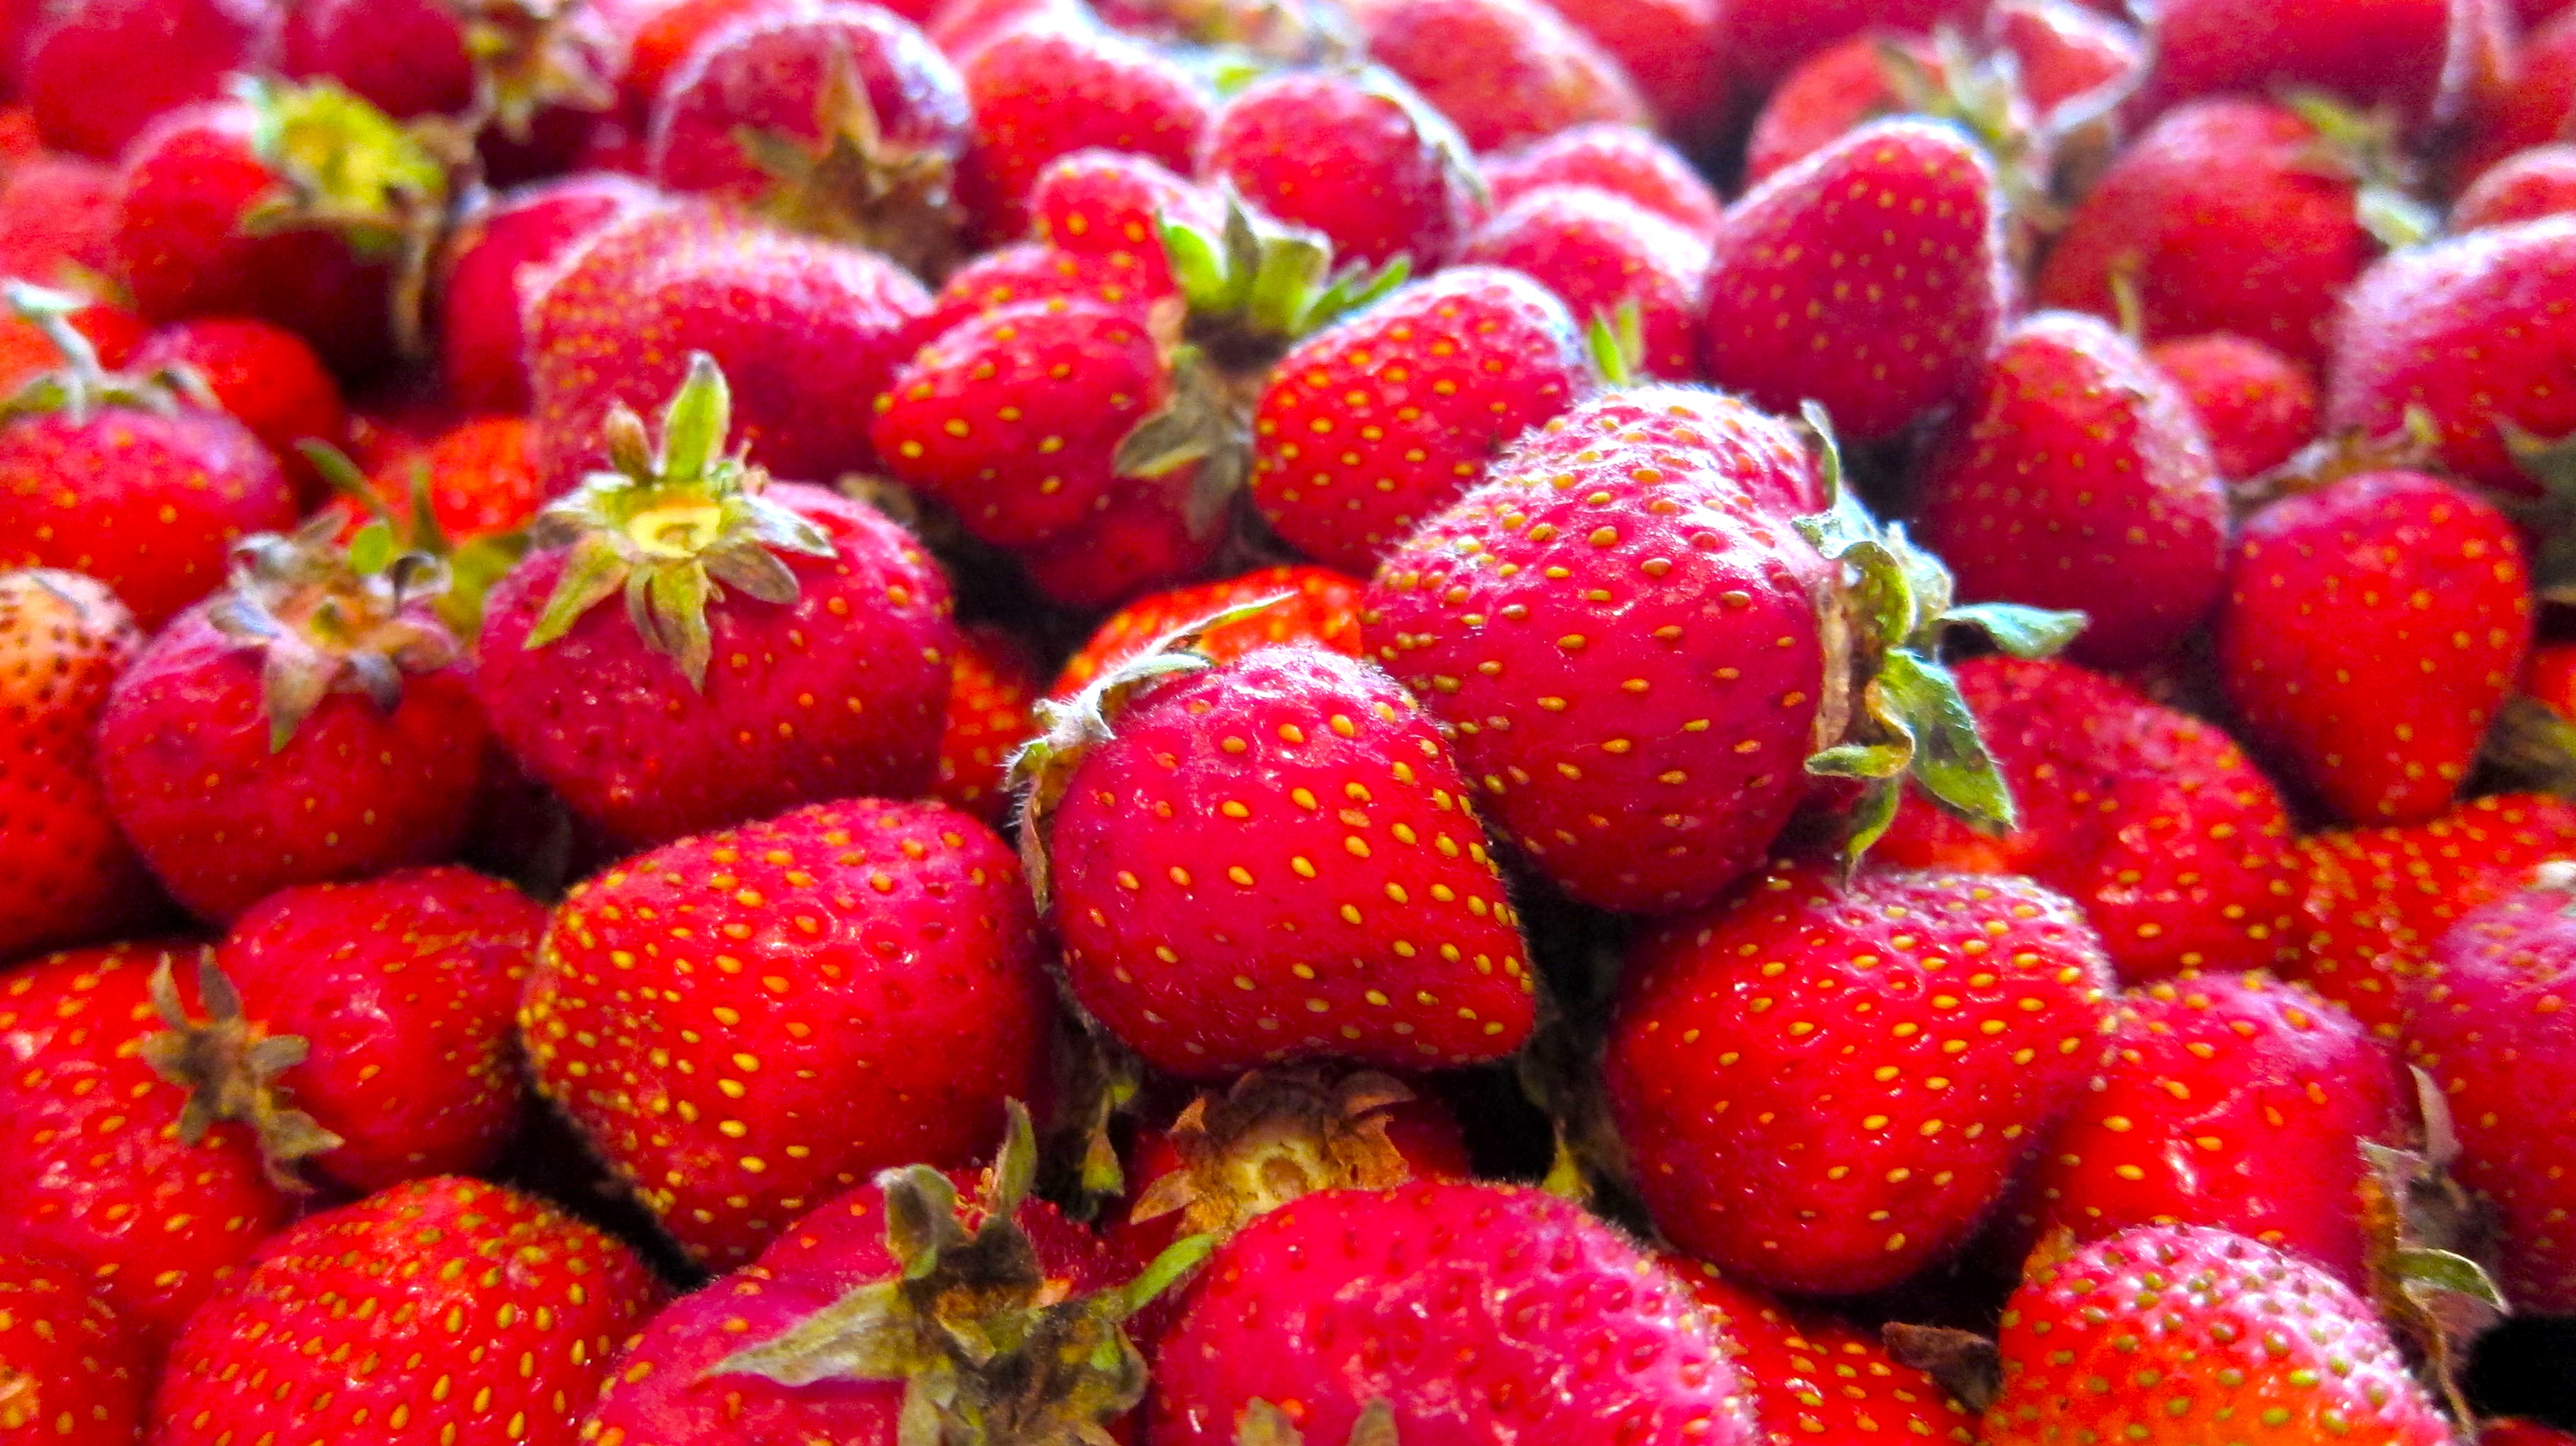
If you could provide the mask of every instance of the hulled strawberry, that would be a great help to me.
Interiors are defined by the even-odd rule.
[[[2229,482],[2244,481],[2284,463],[2318,435],[2319,399],[2315,382],[2299,364],[2262,343],[2224,332],[2172,338],[2149,349],[2147,357],[2179,387],[2203,426],[2219,476]]]
[[[1571,185],[1607,191],[1702,238],[1713,237],[1721,224],[1722,204],[1714,191],[1679,152],[1649,132],[1627,125],[1596,123],[1569,128],[1510,150],[1481,157],[1478,163],[1494,209],[1501,210],[1540,187]]]
[[[974,117],[974,137],[960,188],[975,227],[988,243],[1012,239],[1026,232],[1028,194],[1038,174],[1053,160],[1092,147],[1139,154],[1180,172],[1189,171],[1211,120],[1212,102],[1199,80],[1172,59],[1088,22],[1088,16],[1024,25],[1001,31],[963,60],[961,70]]]
[[[1312,648],[1261,649],[1215,667],[1186,648],[1189,633],[1102,675],[1070,702],[1045,706],[1046,731],[1013,766],[1030,786],[1021,843],[1060,941],[1074,998],[1154,1067],[1197,1079],[1293,1058],[1343,1058],[1392,1069],[1469,1063],[1512,1054],[1533,1027],[1534,969],[1459,773],[1430,718],[1393,680],[1367,664]]]
[[[909,535],[873,509],[818,486],[778,482],[727,447],[733,394],[713,361],[697,352],[663,416],[658,440],[620,402],[602,427],[611,465],[540,515],[537,552],[492,590],[480,645],[479,689],[496,734],[523,766],[614,839],[634,847],[755,818],[804,801],[861,795],[918,796],[934,781],[956,637],[945,578]],[[622,592],[624,609],[599,606]]]
[[[467,411],[522,413],[531,405],[528,361],[522,328],[531,278],[541,276],[566,252],[594,232],[652,202],[653,191],[629,177],[594,170],[482,198],[463,209],[447,240],[439,288],[440,350],[443,380],[453,401]]]
[[[1965,395],[1996,336],[2003,307],[1999,186],[1992,166],[1963,132],[1922,121],[1886,121],[1862,127],[1752,189],[1728,214],[1706,279],[1705,375],[1762,406],[1787,414],[1810,400],[1823,406],[1843,433],[1862,440],[1892,436],[1925,410]]]
[[[1615,59],[1541,0],[1358,0],[1347,7],[1363,34],[1370,57],[1406,81],[1457,128],[1478,152],[1496,150],[1592,121],[1647,125],[1650,116],[1630,77]]]
[[[1877,1338],[1832,1317],[1813,1312],[1792,1312],[1758,1291],[1729,1281],[1705,1264],[1667,1253],[1657,1261],[1684,1284],[1697,1304],[1715,1320],[1746,1383],[1769,1446],[1787,1446],[1818,1439],[1863,1442],[1885,1439],[1972,1444],[1974,1417],[1926,1372],[1897,1361]]]
[[[1988,1446],[2040,1446],[2089,1436],[2150,1446],[2182,1446],[2255,1429],[2376,1446],[2442,1446],[2452,1435],[2369,1304],[2324,1270],[2256,1241],[2216,1228],[2159,1225],[2134,1228],[2106,1240],[2070,1249],[2043,1247],[2005,1310],[2000,1341],[2002,1385],[1979,1435]]]
[[[1466,236],[1474,204],[1464,140],[1401,81],[1384,74],[1351,75],[1320,69],[1282,72],[1256,81],[1230,97],[1217,112],[1201,148],[1199,172],[1274,218],[1313,229],[1329,240],[1336,258],[1378,267],[1404,256],[1418,273],[1427,274],[1448,261]]]
[[[696,1259],[724,1267],[746,1262],[794,1218],[880,1169],[909,1161],[960,1162],[992,1140],[1006,1098],[1032,1099],[1043,1086],[1053,999],[1036,957],[1035,925],[1018,865],[990,829],[942,806],[859,800],[806,807],[729,832],[691,837],[629,860],[577,887],[557,909],[522,1007],[521,1028],[536,1081]]]
[[[2533,603],[2522,545],[2512,525],[2492,505],[2452,483],[2420,472],[2384,471],[2351,476],[2274,504],[2244,523],[2229,569],[2227,595],[2218,620],[2219,675],[2253,742],[2288,768],[2341,818],[2355,823],[2403,825],[2433,818],[2451,806],[2488,726],[2520,673],[2532,632]],[[2393,696],[2409,700],[2402,711],[2383,706]]]
[[[1400,1441],[1432,1443],[1580,1437],[1613,1421],[1636,1446],[1749,1446],[1759,1440],[1740,1373],[1683,1289],[1619,1235],[1565,1200],[1532,1189],[1418,1181],[1386,1191],[1330,1190],[1303,1197],[1255,1220],[1214,1255],[1156,1355],[1150,1434],[1165,1446],[1228,1446],[1254,1402],[1270,1403],[1315,1443],[1344,1442],[1364,1414],[1385,1416]]]
[[[1218,582],[1196,585],[1138,599],[1103,621],[1057,676],[1050,692],[1061,700],[1080,692],[1104,671],[1155,646],[1168,635],[1220,615],[1235,619],[1200,629],[1191,647],[1212,662],[1222,663],[1264,646],[1302,644],[1356,658],[1362,651],[1358,612],[1363,585],[1358,579],[1320,567],[1293,565],[1260,569]]]
[[[1606,1093],[1640,1191],[1661,1232],[1682,1249],[1739,1278],[1802,1293],[1851,1293],[1894,1284],[1968,1239],[2057,1120],[2074,1106],[2103,1057],[2112,973],[2096,936],[2070,901],[2024,879],[1935,873],[1865,873],[1846,885],[1822,866],[1782,864],[1754,877],[1737,897],[1701,915],[1679,917],[1640,944],[1626,964],[1604,1064]]]
[[[141,1339],[128,1322],[122,1321],[75,1264],[39,1250],[23,1252],[16,1247],[0,1257],[0,1441],[22,1446],[130,1446],[138,1440],[152,1373]]]
[[[1588,188],[1565,186],[1534,191],[1487,219],[1469,238],[1460,258],[1465,263],[1509,268],[1533,278],[1558,297],[1575,317],[1626,326],[1632,308],[1639,355],[1633,359],[1638,374],[1674,380],[1695,379],[1701,368],[1701,288],[1710,252],[1705,242],[1615,196]]]
[[[185,104],[218,96],[226,76],[253,63],[273,12],[266,5],[229,0],[82,0],[45,10],[22,36],[22,49],[10,57],[12,81],[32,111],[38,132],[48,147],[103,160],[112,159],[156,117]]]
[[[2483,172],[2455,200],[2448,218],[2449,230],[2460,233],[2576,211],[2576,145],[2556,141],[2514,153]]]
[[[35,569],[0,573],[0,715],[8,724],[0,739],[0,911],[0,961],[44,947],[89,941],[141,920],[150,911],[148,880],[115,824],[96,772],[94,726],[115,680],[142,647],[133,617],[103,584],[78,574]]]
[[[283,1433],[311,1420],[315,1400],[391,1441],[449,1442],[459,1446],[572,1446],[581,1410],[605,1375],[614,1346],[647,1317],[660,1292],[648,1268],[624,1244],[532,1197],[466,1178],[418,1180],[299,1222],[269,1243],[241,1277],[200,1309],[174,1345],[152,1406],[151,1440],[158,1446],[211,1446],[245,1431]]]
[[[1039,695],[1039,681],[1026,647],[1017,639],[994,627],[962,629],[952,660],[953,679],[940,746],[938,775],[929,795],[996,828],[1005,824],[1013,801],[1005,780],[1010,757],[1037,732],[1033,709]]]

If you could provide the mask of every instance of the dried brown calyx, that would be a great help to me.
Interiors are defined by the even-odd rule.
[[[1338,1188],[1384,1189],[1411,1179],[1415,1171],[1389,1135],[1389,1109],[1414,1099],[1412,1091],[1394,1078],[1365,1070],[1336,1077],[1329,1069],[1312,1067],[1249,1072],[1223,1093],[1202,1092],[1183,1108],[1166,1133],[1182,1165],[1149,1183],[1129,1216],[1137,1224],[1179,1213],[1186,1232],[1228,1235],[1258,1216],[1307,1194]]]
[[[206,1017],[194,1018],[185,1010],[169,956],[164,956],[149,983],[150,998],[165,1027],[141,1045],[142,1059],[164,1078],[191,1091],[177,1126],[184,1143],[197,1144],[219,1120],[247,1124],[257,1137],[268,1179],[280,1188],[301,1193],[312,1188],[298,1170],[302,1161],[337,1148],[344,1141],[305,1113],[292,1108],[279,1078],[306,1060],[309,1043],[299,1035],[269,1035],[260,1023],[246,1017],[241,997],[206,950],[198,963],[198,992]]]

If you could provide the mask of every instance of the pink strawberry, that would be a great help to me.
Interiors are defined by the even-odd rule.
[[[1621,1236],[1567,1201],[1532,1189],[1418,1181],[1386,1191],[1332,1190],[1306,1196],[1255,1220],[1216,1253],[1156,1355],[1150,1434],[1162,1446],[1226,1446],[1256,1402],[1270,1405],[1311,1442],[1344,1442],[1365,1414],[1382,1414],[1399,1440],[1429,1446],[1505,1440],[1578,1439],[1612,1421],[1635,1446],[1750,1446],[1760,1440],[1738,1369],[1683,1290]]]
[[[1532,1028],[1534,977],[1512,908],[1449,754],[1431,720],[1394,681],[1366,664],[1313,648],[1263,649],[1216,667],[1177,646],[1109,670],[1069,703],[1046,707],[1047,732],[1013,766],[1031,790],[1023,815],[1023,851],[1045,869],[1035,880],[1062,944],[1073,996],[1114,1035],[1156,1067],[1192,1078],[1220,1077],[1294,1057],[1342,1058],[1391,1069],[1467,1063],[1510,1055]]]
[[[102,160],[113,160],[150,121],[174,108],[219,95],[225,76],[252,65],[264,30],[279,12],[259,0],[79,0],[46,8],[12,60],[11,75],[34,114],[39,133],[48,147]]]
[[[496,734],[523,766],[614,839],[635,847],[744,821],[821,798],[920,795],[933,782],[956,642],[947,581],[910,536],[877,511],[821,487],[780,482],[724,450],[731,427],[731,392],[712,360],[696,352],[653,440],[621,401],[602,428],[612,464],[541,514],[534,533],[541,548],[492,590],[479,649],[478,687]],[[598,606],[622,589],[629,601],[622,611]]]
[[[1220,107],[1202,144],[1199,169],[1211,182],[1229,185],[1251,205],[1277,219],[1313,229],[1329,240],[1337,259],[1377,266],[1405,256],[1424,275],[1451,260],[1470,226],[1475,199],[1463,167],[1467,166],[1465,140],[1401,81],[1385,75],[1348,76],[1331,70],[1285,71],[1249,84]]]
[[[1557,186],[1534,191],[1487,220],[1468,240],[1460,261],[1516,270],[1548,287],[1576,317],[1624,324],[1623,309],[1634,307],[1641,351],[1635,365],[1641,374],[1675,380],[1691,380],[1700,370],[1701,287],[1711,251],[1706,242],[1609,194],[1583,187]]]
[[[2416,823],[2442,814],[2460,789],[2491,720],[2519,674],[2531,639],[2533,604],[2522,545],[2511,524],[2494,507],[2456,485],[2420,472],[2388,471],[2359,474],[2274,504],[2245,522],[2231,562],[2227,596],[2218,621],[2219,676],[2252,741],[2317,793],[2338,816],[2356,823]],[[2395,696],[2408,700],[2402,711],[2385,706]]]
[[[479,412],[526,412],[531,402],[522,326],[530,277],[543,274],[556,259],[592,232],[642,208],[653,196],[646,187],[628,178],[601,172],[584,172],[492,196],[467,210],[448,238],[440,294],[442,376],[452,400],[464,410]]]
[[[956,1163],[988,1145],[1007,1098],[1032,1099],[1044,1084],[1053,1007],[1019,866],[989,828],[941,806],[860,800],[806,807],[733,831],[688,838],[632,859],[577,887],[555,911],[520,1019],[535,1081],[695,1258],[724,1267],[746,1262],[798,1215],[885,1167],[913,1159]],[[665,920],[685,917],[703,946],[678,947]]]
[[[205,317],[164,326],[143,339],[126,361],[132,370],[149,374],[187,369],[203,384],[221,409],[236,418],[287,465],[290,475],[308,495],[318,493],[320,481],[294,449],[304,441],[338,444],[344,437],[345,409],[339,386],[307,343],[293,331],[251,318]]]
[[[1715,193],[1679,153],[1651,133],[1627,124],[1597,123],[1568,128],[1514,149],[1480,157],[1480,169],[1494,209],[1503,209],[1535,189],[1564,185],[1583,186],[1611,193],[1700,237],[1713,237],[1721,223],[1722,206]]]
[[[1358,0],[1347,7],[1363,34],[1370,57],[1400,77],[1453,123],[1477,152],[1498,150],[1592,121],[1647,125],[1650,115],[1633,82],[1617,60],[1541,0]]]
[[[2228,333],[2177,337],[2150,348],[2147,357],[2179,387],[2203,425],[2220,478],[2230,482],[2244,481],[2284,463],[2317,435],[2319,402],[2315,383],[2305,369],[2267,345]]]
[[[1141,154],[1177,171],[1188,171],[1209,127],[1213,104],[1197,79],[1171,59],[1106,31],[1069,21],[1021,26],[997,35],[960,65],[974,116],[974,140],[960,188],[974,226],[989,243],[1012,239],[1026,232],[1028,191],[1039,173],[1056,158],[1094,147]]]
[[[76,1265],[41,1251],[13,1250],[0,1257],[0,1442],[21,1446],[131,1446],[138,1439],[152,1375],[143,1345],[130,1323],[122,1321]]]
[[[2551,143],[2516,152],[2480,174],[2455,200],[2448,221],[2450,230],[2459,233],[2576,211],[2576,144]]]
[[[2257,0],[2166,0],[2155,13],[2156,53],[2140,102],[2158,109],[2189,98],[2225,92],[2262,92],[2310,86],[2363,105],[2386,100],[2420,115],[2434,108],[2442,89],[2465,85],[2469,75],[2500,64],[2502,5],[2444,0],[2357,0],[2287,11]]]
[[[1965,396],[1998,330],[2002,308],[1998,186],[1991,165],[1960,132],[1918,121],[1888,121],[1865,126],[1752,189],[1730,212],[1708,273],[1704,341],[1708,377],[1759,405],[1786,412],[1810,400],[1822,404],[1844,434],[1867,440],[1893,435],[1925,409]]]

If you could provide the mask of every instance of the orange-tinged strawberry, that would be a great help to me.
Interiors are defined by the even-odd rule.
[[[952,684],[940,747],[939,770],[932,797],[998,828],[1007,819],[1012,800],[1004,777],[1012,754],[1037,731],[1033,711],[1038,695],[1038,680],[1024,644],[996,627],[962,628],[959,646],[952,658]]]
[[[102,936],[149,913],[150,885],[114,821],[95,771],[93,733],[111,686],[140,650],[142,639],[131,615],[102,583],[78,574],[34,569],[0,573],[0,721],[0,873],[0,959]]]
[[[394,517],[410,516],[415,479],[425,472],[432,515],[450,544],[516,530],[531,521],[543,499],[533,452],[531,424],[519,417],[498,416],[469,419],[439,434],[416,452],[406,447],[371,470],[368,482]]]
[[[1192,648],[1213,662],[1225,662],[1264,645],[1305,644],[1353,657],[1362,655],[1358,608],[1363,582],[1346,574],[1311,565],[1283,565],[1248,572],[1226,580],[1174,589],[1138,599],[1105,619],[1057,675],[1050,696],[1070,699],[1110,667],[1142,652],[1173,631],[1274,597],[1280,601],[1202,631]]]
[[[1975,1440],[1974,1417],[1926,1372],[1898,1362],[1878,1339],[1845,1322],[1815,1311],[1792,1311],[1758,1291],[1726,1279],[1704,1263],[1668,1252],[1657,1259],[1714,1319],[1744,1377],[1769,1446],[1831,1441],[1835,1446],[1943,1442],[1966,1446]]]

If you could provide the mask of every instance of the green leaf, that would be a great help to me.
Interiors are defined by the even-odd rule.
[[[1331,249],[1319,237],[1283,234],[1261,246],[1244,306],[1253,325],[1268,333],[1291,336],[1309,314],[1315,297],[1331,269]]]
[[[882,1172],[876,1179],[887,1204],[887,1234],[889,1249],[902,1268],[905,1280],[922,1279],[938,1266],[940,1248],[962,1237],[956,1218],[958,1201],[952,1183],[937,1169],[915,1165]]]
[[[1998,648],[2016,658],[2031,659],[2051,657],[2072,642],[2089,621],[2081,611],[2058,611],[2013,604],[1990,603],[1955,606],[1947,611],[1942,621],[1972,626],[1984,632]]]
[[[1892,826],[1901,806],[1903,791],[1902,778],[1879,778],[1864,787],[1847,823],[1843,851],[1846,873],[1858,867],[1859,863]]]
[[[1908,738],[1898,743],[1846,743],[1822,750],[1806,758],[1805,769],[1812,774],[1867,781],[1901,777],[1905,774],[1913,756],[1913,742]]]
[[[1212,1234],[1200,1234],[1182,1238],[1163,1250],[1138,1276],[1123,1287],[1124,1316],[1132,1316],[1202,1264],[1214,1252],[1219,1242]]]
[[[712,580],[762,601],[781,605],[794,603],[800,593],[800,585],[794,573],[777,556],[765,548],[745,541],[737,541],[706,552],[701,559]]]
[[[1016,1099],[1006,1101],[1006,1138],[991,1167],[990,1189],[986,1207],[989,1214],[1000,1219],[1012,1216],[1033,1190],[1040,1155],[1032,1121],[1026,1106]]]
[[[730,427],[730,395],[726,379],[711,356],[701,350],[690,354],[686,378],[669,402],[663,419],[660,466],[664,481],[682,485],[705,478],[724,446]]]
[[[375,576],[384,572],[396,555],[397,546],[392,527],[385,521],[380,519],[368,523],[351,538],[348,549],[349,566],[361,576]]]
[[[1185,224],[1158,217],[1158,226],[1170,268],[1185,297],[1194,308],[1219,309],[1223,293],[1230,279],[1216,241]]]
[[[601,602],[626,586],[631,567],[609,536],[594,534],[581,537],[567,558],[557,584],[522,645],[527,650],[543,647],[561,638],[575,622]]]
[[[289,744],[302,722],[328,696],[337,673],[337,661],[319,653],[293,633],[281,632],[270,640],[262,662],[262,697],[269,728],[269,746],[272,753],[280,752]]]
[[[1944,666],[1910,650],[1891,650],[1875,683],[1889,714],[1903,718],[1916,743],[1910,773],[1937,803],[1971,821],[2002,831],[2012,830],[2017,821],[2009,788],[1983,743],[1974,716],[1959,691],[1955,676]]]
[[[706,568],[693,562],[649,569],[639,575],[646,580],[644,606],[648,617],[635,617],[636,626],[648,645],[674,659],[695,690],[703,692],[713,647],[706,615],[710,589]],[[635,595],[630,586],[630,604]]]
[[[908,1307],[898,1282],[888,1281],[858,1287],[773,1338],[727,1356],[706,1371],[705,1375],[743,1374],[761,1376],[794,1387],[828,1379],[903,1380],[921,1363],[921,1354],[907,1320]]]
[[[2487,1272],[2472,1259],[2447,1250],[2417,1247],[2396,1249],[2390,1264],[2391,1274],[2408,1289],[2427,1288],[2465,1296],[2500,1312],[2508,1310],[2506,1299]]]

